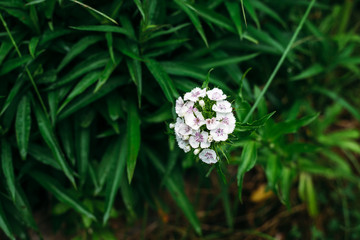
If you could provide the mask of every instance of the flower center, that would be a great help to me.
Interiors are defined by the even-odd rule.
[[[229,125],[229,119],[230,118],[226,117],[222,119],[222,122],[227,125]]]
[[[205,153],[206,160],[207,159],[210,160],[208,159],[213,159],[213,155],[209,152]]]
[[[196,133],[195,136],[195,140],[198,142],[203,142],[204,140],[203,136],[199,133]]]
[[[218,135],[216,136],[223,136],[224,132],[223,134],[223,129],[219,128],[220,129],[217,129],[215,133]]]
[[[192,93],[192,97],[197,97],[201,94],[199,93],[201,92],[197,91]]]

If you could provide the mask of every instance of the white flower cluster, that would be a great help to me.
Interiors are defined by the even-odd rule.
[[[209,164],[216,163],[219,159],[214,150],[210,148],[212,144],[214,144],[228,140],[228,135],[234,131],[236,120],[232,112],[232,107],[230,102],[226,101],[227,96],[223,92],[221,89],[215,88],[211,90],[202,89],[197,87],[184,95],[184,98],[180,97],[176,100],[176,104],[175,111],[178,116],[175,123],[170,124],[170,128],[174,128],[177,142],[180,148],[187,152],[191,151],[193,148],[195,155],[199,154],[199,158],[204,162]]]

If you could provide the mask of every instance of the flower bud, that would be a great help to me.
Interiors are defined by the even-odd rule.
[[[188,135],[184,135],[183,138],[183,140],[187,140],[191,137]]]
[[[198,148],[194,150],[194,155],[195,155],[199,154],[200,150],[199,148]]]
[[[214,140],[212,135],[209,135],[208,138],[208,142],[210,142],[210,143]]]
[[[172,129],[176,126],[175,125],[174,123],[170,123],[169,126],[170,129]]]
[[[205,103],[202,99],[201,101],[200,99],[199,104],[203,109],[205,105]]]
[[[188,146],[185,146],[184,151],[186,153],[190,151],[191,149],[190,145],[186,145]]]

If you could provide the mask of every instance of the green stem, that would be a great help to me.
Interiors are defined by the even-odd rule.
[[[30,71],[26,65],[25,69],[30,80],[32,84],[38,98],[43,109],[46,114],[47,112],[47,111],[44,103],[38,89]],[[1,13],[0,14],[0,19],[13,45],[14,46],[19,57],[22,58],[22,55],[11,33],[8,27],[6,22],[3,17]],[[46,115],[47,117],[47,114]]]
[[[287,46],[280,59],[276,66],[271,75],[267,81],[265,86],[256,100],[254,104],[247,115],[246,116],[243,122],[247,122],[254,111],[258,105],[260,101],[268,89],[270,85],[278,71],[285,59],[292,46],[298,35],[314,4],[316,0],[312,0],[309,5],[298,26],[295,32]]]

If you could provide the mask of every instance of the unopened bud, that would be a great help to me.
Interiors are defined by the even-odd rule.
[[[191,149],[191,148],[188,144],[186,147],[185,145],[184,152],[186,153],[190,151]]]
[[[169,125],[170,129],[172,129],[176,126],[175,125],[174,123],[170,123]]]
[[[214,140],[213,137],[214,136],[209,135],[208,138],[208,142],[210,143]]]
[[[204,100],[200,100],[199,103],[199,104],[203,109],[205,105],[205,104]]]
[[[187,140],[191,137],[188,135],[184,135],[183,138],[183,140]]]
[[[194,150],[194,155],[195,155],[199,154],[200,150],[199,148]]]

